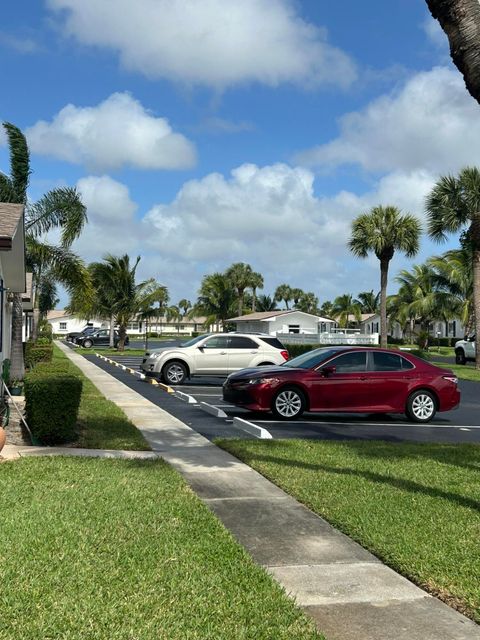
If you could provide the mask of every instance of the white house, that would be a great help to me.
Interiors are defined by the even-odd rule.
[[[24,208],[22,204],[0,203],[0,362],[9,357],[11,352],[11,308],[10,293],[26,293],[24,218]]]
[[[429,334],[434,338],[447,338],[462,339],[465,334],[465,329],[461,321],[457,318],[449,321],[435,320],[429,324]],[[380,314],[370,314],[362,318],[359,327],[361,334],[367,334],[378,333],[380,330]],[[408,329],[405,336],[399,323],[393,321],[393,325],[388,321],[388,335],[394,338],[405,338],[409,339],[409,334]],[[420,332],[420,326],[416,323],[414,329],[415,333]]]
[[[329,332],[338,325],[334,320],[296,310],[284,310],[280,311],[258,312],[228,319],[227,322],[235,323],[237,331],[246,332],[258,332],[267,333],[273,336],[289,334],[298,334],[317,335],[321,333]]]

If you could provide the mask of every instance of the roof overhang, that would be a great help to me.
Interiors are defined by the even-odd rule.
[[[30,272],[26,272],[26,292],[22,296],[22,305],[23,311],[33,311],[34,304],[33,281],[33,274]]]
[[[25,293],[26,289],[25,245],[24,219],[22,206],[22,214],[19,219],[15,230],[10,238],[4,237],[0,239],[0,257],[3,275],[4,287],[15,293]]]

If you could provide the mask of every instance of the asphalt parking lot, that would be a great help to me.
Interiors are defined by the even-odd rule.
[[[186,384],[172,388],[185,395],[181,398],[143,380],[139,377],[94,356],[86,356],[94,363],[131,388],[184,422],[209,439],[220,437],[250,438],[259,437],[246,430],[248,426],[234,418],[238,418],[268,431],[273,439],[292,438],[349,440],[366,439],[391,441],[443,442],[447,443],[480,442],[480,388],[478,383],[460,380],[459,386],[463,396],[458,410],[438,414],[428,425],[419,425],[409,422],[402,415],[350,414],[304,414],[301,419],[289,422],[276,421],[271,414],[256,414],[223,402],[220,378],[194,378]],[[138,369],[142,356],[111,356],[112,360],[131,368]],[[212,414],[215,410],[219,413],[218,417]]]

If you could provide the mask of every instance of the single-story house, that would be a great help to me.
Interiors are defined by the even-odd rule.
[[[304,334],[317,335],[321,333],[329,332],[338,325],[334,320],[296,310],[282,310],[280,311],[256,312],[249,314],[228,319],[227,322],[235,323],[237,331],[242,332],[256,332],[267,333],[273,336],[292,334]]]
[[[20,204],[0,203],[0,363],[5,358],[9,358],[11,353],[11,317],[12,307],[10,293],[25,293],[26,289],[25,248],[24,217],[24,206]]]
[[[429,328],[429,334],[434,338],[455,338],[462,339],[465,334],[465,328],[460,320],[457,318],[449,321],[437,320],[430,323]],[[359,326],[361,334],[380,333],[380,314],[369,314],[364,319],[363,315]],[[393,322],[393,327],[387,318],[388,335],[397,338],[409,338],[409,334],[408,329],[405,336],[399,322]],[[417,322],[414,328],[414,332],[418,334],[420,327]]]

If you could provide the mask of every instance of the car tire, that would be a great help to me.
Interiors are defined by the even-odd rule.
[[[455,360],[456,364],[463,365],[467,364],[466,363],[466,358],[463,349],[459,349],[455,351]]]
[[[414,392],[409,396],[406,407],[406,416],[413,422],[422,423],[426,423],[431,421],[435,415],[437,410],[437,399],[429,390],[421,389]]]
[[[82,345],[85,348],[91,348],[93,345],[93,341],[88,339],[84,341]]]
[[[294,420],[300,417],[306,409],[306,402],[305,397],[302,391],[295,387],[283,387],[274,396],[271,409],[274,416],[281,420]]]
[[[186,366],[182,362],[178,361],[170,361],[163,366],[162,373],[162,379],[165,384],[173,385],[182,385],[186,378],[188,374]]]

